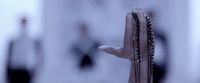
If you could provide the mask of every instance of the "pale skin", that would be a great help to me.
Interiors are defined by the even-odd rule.
[[[132,64],[131,65],[131,70],[130,74],[129,83],[152,83],[152,81],[150,82],[148,81],[150,77],[149,76],[149,66],[151,66],[148,61],[149,61],[148,56],[149,58],[149,51],[147,47],[149,47],[147,46],[154,43],[148,43],[149,38],[148,38],[147,34],[151,33],[147,31],[147,23],[148,25],[146,18],[144,14],[141,10],[142,9],[136,9],[132,11],[133,13],[131,13],[131,12],[126,15],[125,29],[123,45],[122,47],[118,47],[116,48],[104,45],[99,47],[98,50],[103,51],[109,54],[111,54],[118,57],[130,60]],[[138,63],[138,59],[134,59],[135,55],[134,52],[136,44],[136,41],[133,39],[136,38],[136,33],[139,33],[139,46],[140,46],[139,50],[141,57],[140,55],[140,60],[142,60],[143,61]],[[138,25],[140,28],[139,32],[135,32],[137,27],[137,24],[135,24],[139,22],[139,25]],[[137,14],[138,18],[134,18],[133,14],[134,13]],[[136,66],[137,64],[142,66],[135,68],[137,67],[133,67]],[[139,70],[141,72],[135,72]],[[141,69],[136,69],[139,68]],[[135,46],[134,44],[135,42]],[[137,73],[137,76],[136,75]],[[136,79],[137,78],[137,81]]]
[[[133,54],[133,28],[137,27],[135,26],[136,24],[133,19],[134,19],[131,13],[128,13],[126,16],[125,31],[124,36],[123,47],[118,47],[116,48],[104,45],[105,46],[100,46],[98,49],[98,50],[106,52],[106,53],[114,55],[121,58],[130,59],[132,54]],[[134,11],[138,11],[140,10],[136,10]]]

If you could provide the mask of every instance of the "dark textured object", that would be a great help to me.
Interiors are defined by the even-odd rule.
[[[130,74],[129,83],[153,83],[153,65],[154,47],[155,47],[154,40],[154,34],[152,29],[152,25],[149,17],[145,16],[141,9],[136,9],[126,15],[126,22],[124,40],[124,46],[119,48],[115,48],[107,46],[102,46],[98,48],[98,49],[114,55],[121,58],[129,59],[131,62],[131,70]]]

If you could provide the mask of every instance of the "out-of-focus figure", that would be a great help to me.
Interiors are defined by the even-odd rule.
[[[85,23],[81,23],[79,27],[79,36],[77,40],[76,40],[72,46],[72,50],[79,62],[79,67],[80,69],[91,68],[93,65],[94,67],[95,61],[94,62],[96,51],[98,46],[100,46],[100,43],[95,40],[94,40],[90,37],[88,28],[86,24]]]
[[[33,77],[42,61],[43,60],[42,55],[42,49],[41,42],[39,41],[35,41],[29,37],[28,38],[27,30],[28,26],[27,28],[28,21],[26,17],[23,17],[20,21],[20,26],[21,24],[20,32],[21,30],[19,37],[13,40],[9,43],[7,63],[7,79],[8,83],[31,83]]]
[[[155,61],[154,68],[154,83],[161,83],[166,75],[167,74],[167,70],[169,55],[168,41],[165,33],[159,30],[158,31],[159,27],[155,25],[153,26],[155,30],[154,29],[155,33],[155,43],[156,41],[155,45],[156,43],[155,48],[156,48],[155,51],[155,58],[153,59],[155,59],[154,63]],[[154,24],[155,22],[155,12],[153,11],[149,11],[148,14],[148,15],[152,20]]]

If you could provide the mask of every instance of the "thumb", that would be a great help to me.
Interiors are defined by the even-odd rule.
[[[124,56],[123,48],[115,48],[108,46],[102,46],[98,47],[99,52],[100,51],[103,51],[109,54],[110,54],[114,55],[118,57],[125,58],[127,56]]]

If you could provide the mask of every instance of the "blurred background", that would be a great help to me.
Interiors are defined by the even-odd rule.
[[[28,81],[24,82],[20,81],[20,83],[128,83],[130,68],[130,62],[105,53],[96,51],[96,48],[101,45],[122,46],[123,40],[126,14],[134,8],[142,8],[146,15],[150,16],[152,18],[156,39],[155,62],[156,66],[154,71],[156,75],[154,78],[158,81],[154,83],[200,83],[200,25],[200,15],[199,6],[200,0],[0,0],[0,83],[19,83],[19,79],[25,79]],[[22,58],[16,57],[12,56],[19,56]]]

